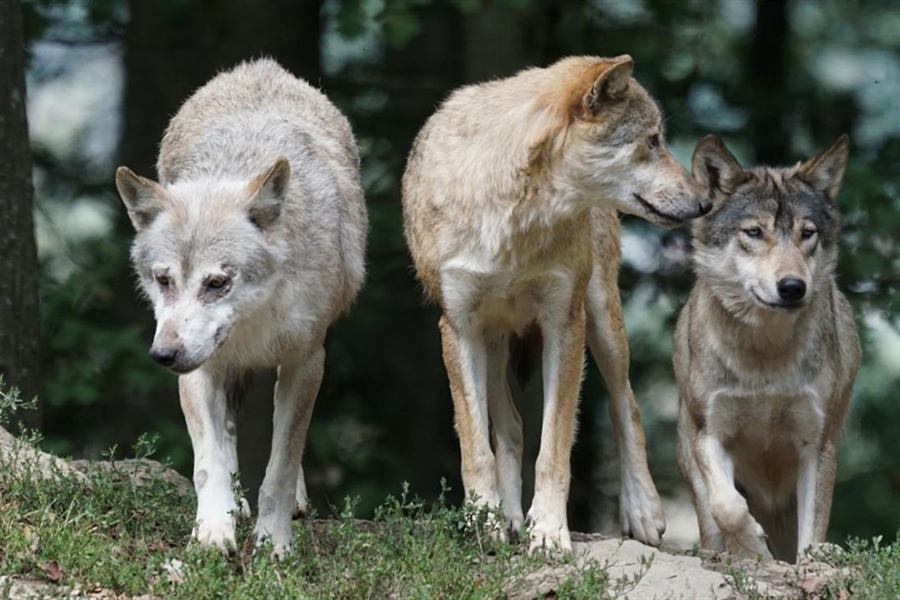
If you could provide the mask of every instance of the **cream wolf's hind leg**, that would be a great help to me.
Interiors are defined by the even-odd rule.
[[[589,283],[585,305],[587,317],[586,336],[591,353],[606,383],[610,399],[609,411],[615,434],[620,463],[620,524],[624,533],[642,542],[659,547],[665,526],[661,502],[648,468],[645,437],[640,411],[633,394],[628,376],[630,355],[616,276],[617,269],[610,269],[608,274],[604,266],[597,264]]]
[[[181,406],[191,440],[194,457],[194,483],[198,501],[196,521],[192,535],[203,545],[215,547],[221,551],[227,553],[236,551],[235,520],[242,512],[235,500],[232,484],[232,476],[238,472],[236,445],[236,430],[233,418],[229,413],[225,390],[226,374],[207,365],[179,378],[179,392]]]
[[[292,515],[297,503],[296,495],[304,444],[315,401],[320,387],[324,372],[325,350],[320,344],[310,352],[296,352],[284,358],[278,368],[278,380],[275,388],[272,449],[265,476],[259,492],[259,515],[254,534],[258,544],[267,539],[273,544],[273,551],[276,557],[283,557],[292,540]]]
[[[507,527],[512,532],[520,531],[524,520],[521,497],[522,489],[522,463],[523,443],[522,420],[513,402],[506,371],[509,354],[509,335],[495,334],[486,335],[487,361],[487,399],[494,444],[496,471],[499,494]]]

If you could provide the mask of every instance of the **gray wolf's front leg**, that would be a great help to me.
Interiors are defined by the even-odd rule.
[[[193,535],[202,545],[217,547],[220,551],[228,553],[236,550],[235,531],[235,519],[242,513],[235,500],[232,485],[232,476],[238,473],[235,423],[228,411],[225,393],[225,373],[206,365],[179,378],[180,402],[191,440],[194,457],[194,483],[198,501],[196,522]]]
[[[323,378],[325,353],[323,346],[318,346],[310,353],[295,353],[283,358],[278,370],[278,380],[275,388],[272,450],[264,479],[259,492],[259,515],[254,534],[258,543],[268,539],[273,545],[273,552],[276,557],[282,558],[292,542],[291,520],[297,504],[298,477],[302,477],[301,464],[306,435],[317,395]]]

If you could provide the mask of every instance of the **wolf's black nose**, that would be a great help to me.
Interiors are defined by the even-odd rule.
[[[778,292],[781,299],[787,302],[798,302],[804,298],[806,291],[806,284],[802,279],[791,277],[786,277],[777,282],[777,286]]]
[[[705,198],[699,202],[699,206],[700,214],[704,215],[710,212],[713,206],[712,202],[709,198]]]
[[[162,366],[171,367],[175,362],[178,352],[176,348],[170,347],[164,347],[160,348],[151,348],[150,353],[151,358]]]

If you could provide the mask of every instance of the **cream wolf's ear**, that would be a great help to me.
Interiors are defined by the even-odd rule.
[[[740,164],[730,152],[720,138],[709,133],[699,141],[692,158],[692,169],[694,178],[707,192],[714,205],[719,204],[732,193],[736,187],[744,177],[744,172]]]
[[[275,222],[280,216],[287,191],[291,173],[290,165],[287,159],[280,156],[267,171],[253,180],[248,186],[250,201],[248,207],[248,215],[251,221],[261,230],[265,230]]]
[[[847,135],[843,133],[832,146],[820,154],[808,160],[801,165],[797,174],[817,190],[825,195],[829,201],[835,202],[837,197],[848,158],[850,141]]]
[[[122,200],[126,207],[130,219],[136,231],[139,232],[147,228],[153,221],[166,207],[165,201],[166,195],[164,188],[154,181],[138,176],[126,166],[120,166],[116,172],[116,186]]]
[[[592,112],[596,112],[604,101],[613,101],[622,99],[626,92],[629,80],[633,72],[634,62],[630,55],[622,55],[597,64],[606,68],[591,81],[591,86],[584,97],[584,104]]]

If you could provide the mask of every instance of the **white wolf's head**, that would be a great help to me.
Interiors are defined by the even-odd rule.
[[[808,305],[818,290],[826,288],[836,269],[840,228],[836,201],[849,150],[849,139],[843,135],[827,150],[803,163],[786,168],[764,167],[744,169],[716,136],[708,135],[699,142],[693,157],[694,176],[708,190],[714,205],[713,212],[694,222],[694,261],[698,274],[706,276],[723,305],[735,315],[748,315],[755,309],[792,313]]]
[[[155,182],[138,176],[124,166],[116,171],[116,185],[137,233],[131,251],[132,261],[140,280],[140,287],[152,302],[157,323],[156,331],[150,354],[154,360],[178,373],[187,373],[201,366],[228,340],[240,319],[252,314],[267,302],[279,283],[274,275],[285,256],[276,234],[290,178],[290,168],[287,159],[279,158],[271,168],[254,179],[244,182],[209,180],[176,183],[165,188]]]

